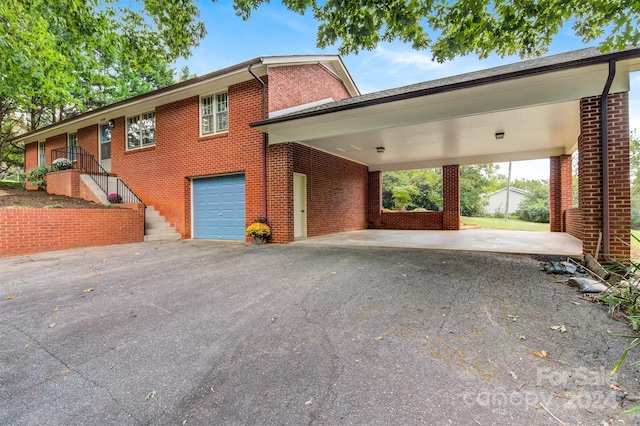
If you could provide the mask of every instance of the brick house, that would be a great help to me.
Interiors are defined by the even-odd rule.
[[[67,146],[85,148],[109,171],[124,181],[148,205],[153,206],[176,227],[182,238],[245,239],[244,227],[257,217],[267,217],[273,231],[272,241],[283,243],[302,237],[368,228],[459,230],[459,165],[550,158],[551,169],[550,184],[551,231],[568,232],[583,240],[584,251],[624,256],[629,251],[619,240],[628,241],[630,228],[628,110],[629,73],[640,69],[640,47],[621,51],[604,53],[592,48],[369,94],[360,95],[339,56],[305,56],[263,57],[92,111],[20,137],[26,146],[26,169],[51,161],[53,150]],[[381,171],[416,168],[443,167],[443,211],[388,215],[381,210]],[[580,206],[571,206],[571,154],[578,148],[580,155]],[[596,245],[602,233],[602,248]]]
[[[360,95],[339,56],[318,56],[262,57],[90,112],[31,133],[25,137],[27,170],[40,164],[51,164],[52,152],[67,147],[80,147],[93,156],[104,169],[123,181],[149,206],[153,206],[176,228],[182,238],[245,239],[245,226],[256,218],[268,216],[273,229],[272,241],[285,242],[293,240],[292,220],[285,215],[286,204],[291,197],[284,193],[282,174],[288,161],[295,162],[297,171],[305,172],[312,156],[315,161],[314,180],[307,183],[316,196],[317,203],[310,203],[309,219],[314,222],[307,228],[300,226],[299,236],[358,229],[366,227],[367,166],[318,152],[311,153],[299,145],[291,157],[279,146],[267,147],[262,132],[252,129],[249,124],[264,118],[293,111],[297,109]],[[341,187],[340,200],[336,199],[336,191],[325,189]],[[265,178],[273,190],[266,192]],[[323,223],[321,230],[315,223]]]

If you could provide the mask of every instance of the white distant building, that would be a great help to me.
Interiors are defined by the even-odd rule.
[[[507,191],[506,187],[492,193],[483,195],[485,202],[485,212],[490,215],[493,215],[497,213],[504,213],[506,205]],[[528,191],[512,187],[510,188],[509,207],[509,214],[515,213],[518,209],[520,204],[528,193]]]

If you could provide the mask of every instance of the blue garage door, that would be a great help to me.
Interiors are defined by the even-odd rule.
[[[193,179],[193,209],[194,227],[193,238],[211,238],[233,240],[245,240],[245,178],[243,174],[197,179]]]

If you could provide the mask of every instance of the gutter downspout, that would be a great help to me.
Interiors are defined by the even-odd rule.
[[[264,131],[263,134],[263,202],[264,218],[268,223],[267,202],[267,147],[268,143],[267,139],[267,135]],[[250,64],[247,68],[249,73],[262,85],[262,119],[265,120],[267,119],[266,101],[266,85],[263,80],[258,77],[252,70],[252,65]]]
[[[608,153],[609,149],[608,126],[608,96],[616,71],[616,60],[613,59],[609,61],[608,77],[600,99],[600,124],[601,134],[602,190],[602,210],[603,256],[606,261],[611,261],[610,254],[610,216],[609,193],[609,164]]]

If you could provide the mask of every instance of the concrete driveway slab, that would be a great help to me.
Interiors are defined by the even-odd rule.
[[[638,373],[628,363],[611,379],[609,373],[628,342],[611,334],[630,332],[626,324],[608,317],[605,308],[587,301],[557,277],[541,272],[537,261],[528,255],[395,248],[249,244],[193,240],[177,242],[139,243],[0,259],[0,424],[191,424],[539,424],[633,424],[639,418],[618,413],[638,403]],[[566,333],[550,329],[564,324]]]

